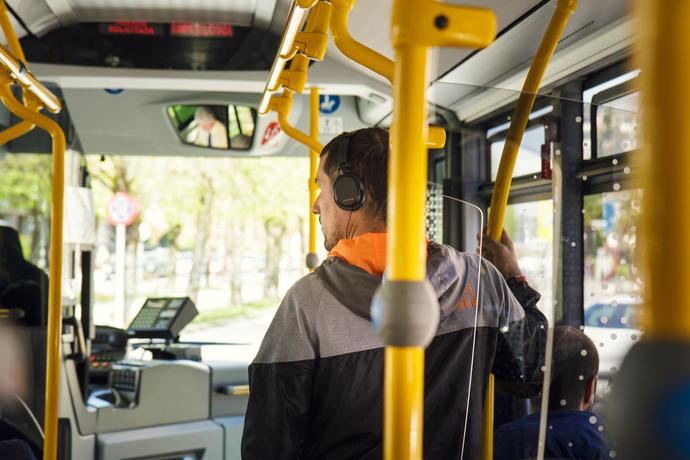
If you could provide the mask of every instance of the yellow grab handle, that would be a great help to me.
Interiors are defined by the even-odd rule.
[[[282,130],[290,137],[308,147],[309,149],[321,152],[323,146],[317,141],[291,125],[288,119],[288,115],[291,109],[294,94],[291,91],[287,90],[280,95],[273,95],[270,100],[269,105],[269,110],[276,112],[278,116],[278,122]]]
[[[488,222],[489,235],[495,240],[500,241],[511,182],[517,155],[543,75],[565,27],[577,4],[577,0],[559,0],[558,4],[531,65],[516,107],[514,111],[502,154],[491,202],[491,211]]]
[[[46,387],[46,395],[44,429],[45,434],[43,458],[49,460],[56,458],[57,442],[58,394],[60,361],[61,317],[62,241],[64,189],[64,158],[66,146],[65,136],[59,125],[49,118],[27,108],[15,99],[8,84],[1,84],[0,89],[0,100],[14,114],[48,132],[52,139],[53,172],[52,181],[50,247],[50,271],[47,352]]]
[[[432,312],[437,314],[437,302],[426,278],[425,217],[429,135],[426,94],[427,82],[427,67],[429,48],[438,40],[454,46],[465,46],[483,42],[490,43],[495,29],[495,18],[489,10],[442,4],[432,0],[394,0],[391,27],[392,42],[395,53],[392,80],[394,101],[393,120],[391,124],[388,189],[387,282],[378,290],[382,322],[380,332],[386,346],[384,366],[384,460],[421,460],[423,451],[424,389],[424,347],[431,341],[436,330],[438,317],[423,324],[426,334],[417,334],[411,323],[395,323],[388,321],[400,312],[410,313],[426,307],[431,308],[421,316],[426,321]],[[432,19],[437,16],[452,17],[454,21],[441,27]],[[339,28],[344,28],[342,6],[339,15],[334,2],[334,22],[339,21]],[[476,21],[466,33],[461,29],[468,26],[463,18],[466,14]],[[417,304],[407,292],[414,292],[422,302]],[[333,0],[350,8],[353,1]],[[389,66],[386,61],[378,60],[375,65]]]
[[[318,189],[315,181],[316,177],[318,161],[320,150],[309,149],[310,166],[309,183],[308,187],[309,193],[309,244],[308,249],[309,253],[316,254],[317,215],[312,212],[312,208],[315,201]],[[310,136],[314,141],[318,143],[319,119],[319,89],[313,86],[310,90]]]
[[[577,0],[559,0],[558,4],[531,65],[515,109],[507,136],[499,165],[496,181],[492,195],[488,225],[489,236],[496,241],[500,241],[512,178],[519,147],[527,125],[532,108],[546,68],[553,54],[567,22],[577,6]],[[494,403],[494,376],[490,375],[484,413],[482,459],[487,460],[493,459]]]

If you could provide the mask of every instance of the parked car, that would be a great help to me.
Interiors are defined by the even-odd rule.
[[[612,299],[601,300],[585,307],[584,316],[584,332],[594,343],[597,348],[600,360],[599,373],[600,378],[607,379],[617,372],[625,356],[634,343],[639,340],[641,333],[639,326],[639,317],[641,308],[640,301],[631,297],[617,297]]]

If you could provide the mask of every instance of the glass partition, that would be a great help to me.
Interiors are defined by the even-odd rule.
[[[518,364],[496,350],[478,345],[479,354],[490,353],[488,371],[496,375],[494,454],[496,460],[544,458],[580,458],[607,459],[616,457],[615,441],[610,435],[605,417],[608,389],[626,353],[642,334],[639,324],[642,290],[637,255],[638,237],[637,228],[643,193],[633,187],[634,166],[621,153],[637,149],[641,144],[638,93],[631,92],[614,98],[593,99],[601,104],[584,103],[572,96],[563,99],[547,94],[539,94],[520,145],[515,146],[518,153],[504,226],[511,240],[505,244],[515,252],[519,272],[541,297],[535,305],[526,304],[524,296],[511,280],[511,295],[521,304],[523,337],[532,337],[532,351],[515,337],[511,345],[525,353]],[[519,92],[457,84],[433,84],[430,94],[434,102],[452,109],[463,124],[460,181],[466,193],[475,195],[485,209],[489,206],[508,129]],[[528,381],[523,373],[530,352],[536,352],[540,359],[540,379]],[[596,131],[598,159],[607,161],[583,162],[583,151],[591,131]],[[529,336],[529,315],[543,314],[550,321],[543,333]],[[478,444],[470,444],[464,458],[479,457]],[[512,382],[506,369],[519,375]],[[491,255],[485,240],[485,250],[488,260]],[[497,334],[510,334],[510,326]],[[486,296],[489,285],[480,288]]]

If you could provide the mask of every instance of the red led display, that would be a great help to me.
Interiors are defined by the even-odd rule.
[[[186,23],[177,22],[170,24],[170,36],[193,37],[233,37],[233,29],[231,24],[219,23],[210,23],[184,22]]]

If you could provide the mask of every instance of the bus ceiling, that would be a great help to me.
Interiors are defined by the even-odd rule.
[[[199,155],[198,149],[181,144],[164,113],[168,104],[216,102],[257,105],[291,4],[286,0],[269,0],[166,2],[164,10],[153,0],[121,1],[115,9],[97,0],[13,0],[9,2],[16,27],[35,75],[62,88],[78,135],[87,153]],[[495,10],[499,32],[495,43],[483,50],[439,49],[432,61],[429,101],[456,114],[461,122],[473,122],[515,101],[542,32],[552,14],[556,2],[531,0],[478,0],[470,3]],[[582,3],[569,22],[542,83],[546,90],[564,79],[622,59],[633,42],[626,0],[610,0],[602,3]],[[309,79],[320,87],[320,93],[343,96],[346,108],[352,102],[354,122],[344,121],[344,129],[375,124],[386,118],[392,106],[388,81],[343,56],[330,42],[325,60],[310,68]],[[390,17],[391,0],[378,0],[352,10],[349,25],[354,38],[391,59],[393,54],[388,38],[388,27],[381,27],[381,18]],[[103,122],[107,118],[111,139],[94,123]],[[291,143],[278,150],[305,154]],[[124,90],[120,95],[103,92],[105,88]],[[139,114],[140,123],[132,127],[133,113]],[[258,137],[269,127],[257,125]],[[298,114],[294,123],[307,123]],[[206,155],[217,156],[220,152],[206,151]],[[259,152],[234,152],[242,156]],[[103,114],[103,104],[112,109]],[[297,100],[295,109],[306,104]],[[160,129],[148,129],[157,123]]]

